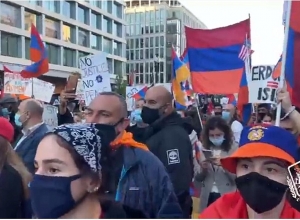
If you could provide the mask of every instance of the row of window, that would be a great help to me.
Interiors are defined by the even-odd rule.
[[[136,63],[127,63],[126,66],[126,73],[128,74],[133,72],[136,73],[142,73],[140,74],[147,73],[159,73],[164,72],[164,62],[162,61],[158,62],[152,61],[154,62]]]
[[[78,59],[76,57],[76,50],[71,49],[67,48],[63,48],[61,52],[61,47],[53,44],[46,43],[46,46],[48,54],[49,63],[66,66],[73,67],[78,67],[78,62],[77,64]],[[1,32],[1,55],[13,57],[22,58],[22,48],[21,37],[17,35],[9,34],[10,33]],[[30,60],[30,39],[25,37],[25,58]],[[86,56],[90,54],[82,51],[78,51],[78,57]],[[112,68],[113,64],[111,59],[108,59],[108,63]],[[121,61],[114,60],[115,65],[120,65]],[[60,56],[63,52],[63,61],[61,61]],[[118,67],[114,68],[115,71],[121,68],[117,66]],[[121,67],[122,70],[122,64]]]
[[[129,49],[147,48],[149,47],[151,48],[156,47],[160,47],[158,46],[164,47],[165,43],[165,39],[164,36],[156,36],[154,37],[137,38],[135,39],[127,39],[127,41],[126,48]]]
[[[165,21],[163,22],[164,21],[156,23],[152,22],[149,24],[145,26],[140,24],[134,25],[127,25],[126,28],[126,36],[133,36],[147,34],[160,33],[164,33],[165,31]]]
[[[127,60],[137,60],[150,59],[154,59],[158,57],[160,58],[164,58],[165,56],[164,54],[165,48],[153,48],[151,49],[132,50],[127,50],[126,52],[126,56]]]
[[[75,12],[76,3],[75,1],[71,1],[63,0],[65,1],[44,0],[28,0],[28,2],[32,3],[32,4],[41,6],[52,12],[59,13],[67,17],[74,19],[76,19]],[[96,0],[85,0],[85,2],[91,4],[89,5],[94,6],[100,8],[117,17],[121,19],[123,18],[123,6],[117,2],[110,0],[100,0],[102,1]],[[88,8],[82,7],[83,6],[78,6],[78,17],[77,19],[82,22],[85,23],[84,21],[85,17],[88,12]],[[60,4],[62,4],[62,11],[60,10],[61,6]]]
[[[130,24],[144,24],[145,22],[148,23],[151,21],[161,21],[159,20],[165,21],[166,19],[166,11],[165,9],[161,9],[159,10],[153,10],[144,12],[140,12],[130,13],[125,14],[125,18],[127,23]]]
[[[160,83],[165,83],[170,81],[164,81],[164,74],[162,73],[149,73],[147,74],[135,74],[134,81],[135,84],[143,84]],[[129,74],[127,74],[127,79],[129,82]]]
[[[59,36],[60,28],[60,21],[56,20],[46,17],[44,24],[43,23],[41,14],[36,14],[29,11],[25,11],[24,17],[25,25],[25,29],[28,30],[30,29],[32,23],[36,25],[39,31],[41,32],[43,24],[45,27],[46,36],[60,39],[60,34]],[[90,25],[95,28],[103,31],[117,36],[121,38],[123,37],[123,25],[107,17],[92,13],[91,16],[91,20]],[[11,5],[5,4],[1,2],[0,5],[0,23],[12,26],[21,28],[22,24],[21,23],[21,9]],[[65,31],[63,27],[63,33]]]

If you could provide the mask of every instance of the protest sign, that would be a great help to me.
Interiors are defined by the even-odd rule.
[[[106,54],[102,52],[100,52],[97,54],[79,58],[79,64],[80,66],[82,79],[84,95],[85,105],[89,105],[92,100],[100,93],[106,91],[111,91],[110,76],[110,75],[107,63]]]
[[[76,93],[76,100],[80,100],[80,101],[84,100],[84,94],[83,81],[80,79],[79,79],[77,84]]]
[[[50,103],[55,87],[54,85],[48,82],[43,81],[36,78],[32,78],[29,84],[27,84],[24,94],[26,96],[30,97],[33,95],[35,99],[40,101]],[[32,87],[32,83],[33,81],[33,85]]]
[[[57,119],[58,108],[55,106],[50,105],[46,104],[44,104],[43,120],[45,124],[46,124],[52,129],[57,126],[58,126],[58,117]]]
[[[132,111],[134,108],[135,103],[135,99],[133,98],[133,94],[134,95],[146,86],[142,85],[139,85],[137,86],[127,86],[126,89],[126,97],[127,109],[128,111]]]
[[[30,79],[26,79],[22,77],[21,76],[20,74],[16,73],[11,73],[5,72],[4,75],[4,93],[13,94],[24,94],[26,87],[30,82]]]
[[[249,93],[249,103],[276,103],[276,93],[279,83],[279,78],[275,80],[272,78],[272,74],[274,67],[275,66],[269,65],[262,65],[260,66],[253,66],[251,71],[251,75],[247,76]]]

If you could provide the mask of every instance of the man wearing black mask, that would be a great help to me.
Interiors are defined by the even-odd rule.
[[[223,109],[221,104],[217,103],[214,105],[214,115],[217,116],[222,116],[222,109]]]
[[[145,100],[141,115],[143,122],[149,124],[149,126],[146,130],[145,139],[147,145],[152,153],[154,153],[162,162],[165,166],[170,176],[178,199],[184,214],[184,218],[189,218],[191,213],[191,198],[189,192],[190,184],[192,180],[193,172],[193,155],[192,146],[190,141],[188,132],[185,129],[183,125],[183,120],[173,107],[173,98],[171,93],[163,86],[151,87],[146,93]]]
[[[258,122],[260,123],[268,112],[270,111],[270,105],[265,103],[261,104],[259,104],[257,109],[258,113]]]

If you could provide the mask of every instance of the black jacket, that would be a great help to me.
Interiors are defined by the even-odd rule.
[[[147,128],[145,135],[146,140],[146,144],[151,151],[153,153],[160,159],[167,169],[174,187],[175,192],[177,196],[181,195],[183,193],[189,192],[190,184],[192,180],[193,174],[193,151],[189,135],[187,131],[184,126],[184,122],[182,118],[175,112],[170,115],[159,120]]]
[[[125,130],[132,133],[133,135],[133,139],[138,142],[143,142],[141,143],[145,142],[145,140],[144,136],[146,128],[145,127],[143,128],[138,127],[139,126],[135,125],[129,127]]]
[[[58,125],[69,124],[74,123],[74,120],[72,115],[68,109],[67,109],[65,113],[66,114],[62,114],[64,115],[58,113],[57,115],[58,121]]]

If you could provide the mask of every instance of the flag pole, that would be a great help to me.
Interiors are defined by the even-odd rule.
[[[194,93],[194,97],[196,101],[197,104],[196,107],[197,112],[199,119],[202,130],[204,128],[203,125],[201,115],[199,109],[199,105],[200,101],[199,103],[199,97],[197,93]]]
[[[285,31],[283,47],[282,60],[281,74],[280,75],[279,88],[283,88],[285,79],[285,71],[286,59],[286,55],[288,39],[289,30],[290,22],[291,11],[292,1],[288,1],[287,4],[287,10],[285,27]],[[275,125],[278,126],[280,125],[281,106],[281,103],[278,103],[277,106],[276,116],[276,120]]]

